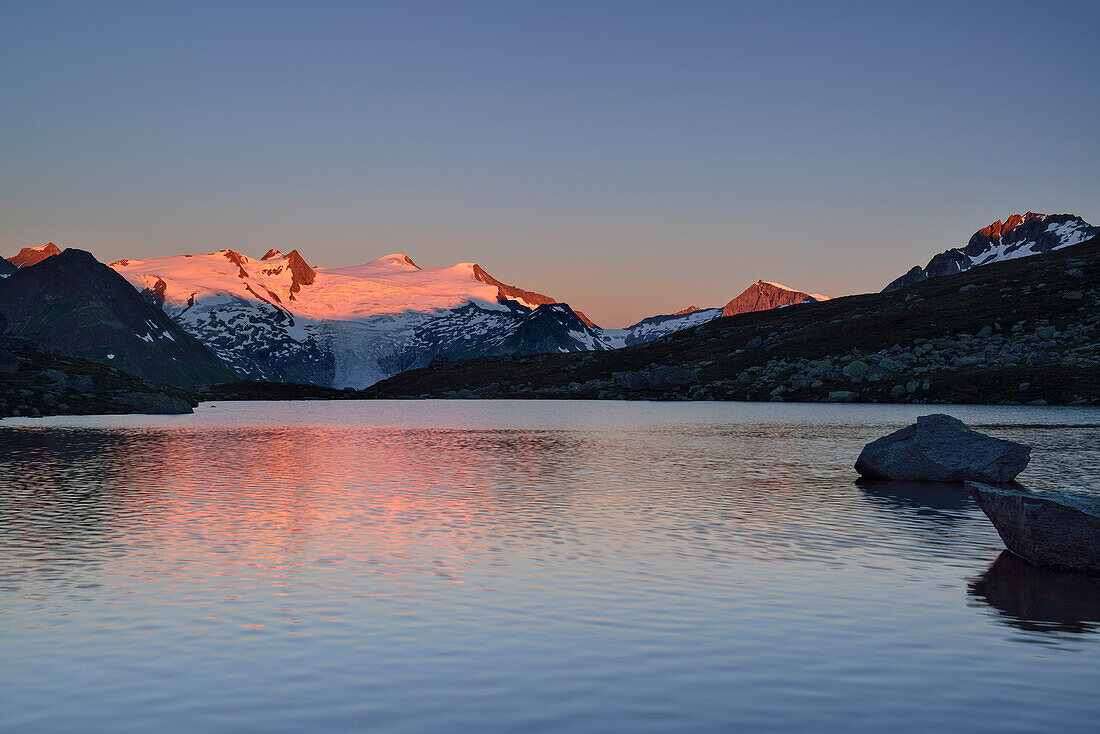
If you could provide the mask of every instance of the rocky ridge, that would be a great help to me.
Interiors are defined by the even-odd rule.
[[[557,398],[875,402],[993,402],[1005,404],[1098,404],[1100,392],[1100,237],[1028,259],[993,264],[950,276],[927,279],[900,292],[854,296],[713,320],[655,341],[615,351],[569,356],[528,356],[504,363],[479,360],[459,363],[445,373],[416,370],[389,379],[371,390],[376,396],[479,396]],[[696,374],[695,382],[661,391],[629,389],[614,373],[650,371],[661,366],[687,368]]]
[[[909,271],[886,286],[884,292],[896,290],[929,278],[962,272],[973,267],[1044,253],[1080,243],[1100,234],[1100,228],[1091,225],[1076,215],[1067,214],[1047,215],[1028,211],[1025,215],[1013,214],[1003,222],[998,220],[974,233],[965,247],[950,249],[933,257],[925,267],[915,266]]]

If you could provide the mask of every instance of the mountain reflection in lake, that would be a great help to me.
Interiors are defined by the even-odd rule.
[[[1100,711],[1100,640],[1095,589],[1082,577],[1055,577],[1016,563],[965,491],[952,485],[856,482],[852,463],[864,443],[931,411],[913,406],[410,401],[219,404],[182,417],[109,417],[5,421],[0,424],[0,718],[11,730],[324,731],[546,731],[887,730],[903,719],[913,729],[989,730],[1088,729]],[[1100,412],[1084,408],[951,408],[969,424],[1034,446],[1032,465],[1019,479],[1032,489],[1084,489],[1100,470]]]

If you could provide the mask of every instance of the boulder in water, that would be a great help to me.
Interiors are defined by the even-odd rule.
[[[988,436],[970,429],[960,420],[944,414],[920,416],[916,423],[866,445],[856,461],[855,468],[862,475],[875,478],[946,482],[978,481],[992,483],[1004,483],[1012,480],[1026,467],[1030,457],[1030,448],[1021,444]]]
[[[1009,551],[1040,567],[1100,574],[1100,497],[1054,492],[1036,493],[993,487],[977,482],[967,482],[967,487],[983,511],[994,525]]]

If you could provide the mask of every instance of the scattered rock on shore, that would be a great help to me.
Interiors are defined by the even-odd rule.
[[[998,483],[1011,481],[1026,467],[1030,457],[1030,448],[1021,444],[991,437],[969,429],[963,422],[944,413],[918,417],[917,423],[865,445],[854,466],[861,475],[877,478],[948,482],[976,481]]]
[[[667,365],[658,365],[647,371],[633,371],[617,372],[612,375],[614,385],[622,389],[634,392],[645,390],[663,392],[692,385],[698,382],[696,371],[686,368]]]
[[[1064,493],[1033,493],[1004,488],[997,488],[976,482],[967,482],[967,487],[983,511],[995,526],[1009,551],[1038,566],[1100,574],[1100,498]]]

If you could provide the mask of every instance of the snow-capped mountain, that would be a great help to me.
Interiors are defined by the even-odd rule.
[[[473,263],[421,269],[405,254],[391,254],[359,266],[340,268],[310,267],[296,250],[285,255],[273,249],[257,260],[228,249],[214,253],[117,261],[112,267],[241,375],[254,379],[303,382],[341,387],[366,387],[399,371],[426,365],[436,353],[451,358],[538,351],[581,351],[611,347],[567,306],[549,297],[502,283]]]
[[[950,249],[933,257],[926,267],[915,266],[904,275],[894,280],[883,289],[885,293],[933,277],[961,272],[976,266],[1044,253],[1082,242],[1100,233],[1100,229],[1071,214],[1045,215],[1027,211],[1025,215],[1013,214],[1003,223],[999,220],[975,233],[964,248]]]

